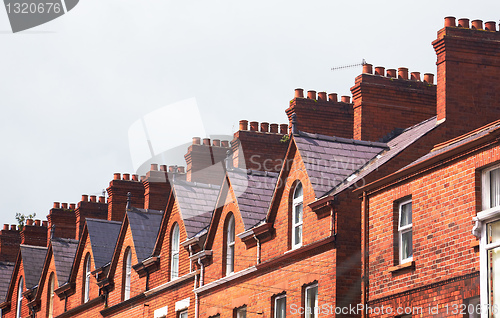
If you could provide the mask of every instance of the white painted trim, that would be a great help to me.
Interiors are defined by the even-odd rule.
[[[176,312],[181,311],[188,308],[190,304],[190,299],[189,297],[182,300],[176,302],[175,305],[175,310]]]

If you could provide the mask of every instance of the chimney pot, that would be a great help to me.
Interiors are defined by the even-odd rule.
[[[376,67],[375,68],[375,75],[385,76],[385,67],[378,66]]]
[[[75,210],[76,206],[76,204],[75,203],[71,203],[69,206],[71,210]]]
[[[469,19],[467,18],[462,18],[458,20],[458,27],[467,28],[467,29],[470,28],[469,21]]]
[[[492,31],[496,31],[496,22],[494,21],[489,21],[485,23],[485,30]]]
[[[123,180],[127,180],[126,181],[130,180],[130,174],[126,173],[124,173],[123,176]]]
[[[325,92],[319,92],[318,95],[318,100],[323,101],[327,101],[327,93]]]
[[[44,227],[48,227],[48,221],[42,221],[42,226]]]
[[[304,97],[303,93],[303,89],[299,88],[296,88],[295,91],[295,98],[302,98]]]
[[[90,202],[96,202],[96,195],[91,195],[90,198]]]
[[[451,16],[449,17],[445,17],[445,22],[444,26],[447,27],[454,27],[456,26],[455,21],[455,17],[451,17]]]
[[[473,20],[472,23],[472,29],[482,30],[483,28],[483,21],[481,20]]]
[[[269,123],[265,122],[262,122],[260,125],[260,131],[263,132],[269,132]]]
[[[329,94],[328,95],[329,101],[332,102],[338,102],[338,100],[337,93],[331,93]]]
[[[178,169],[178,173],[185,173],[185,167],[183,166],[179,166]]]
[[[26,225],[31,226],[33,225],[33,220],[31,219],[27,219],[26,221]]]
[[[62,209],[67,209],[68,207],[68,203],[62,203],[61,206]]]
[[[275,123],[271,123],[273,124],[270,124],[270,132],[273,133],[278,133],[279,131],[279,125]]]
[[[307,98],[310,99],[316,100],[317,99],[316,96],[316,91],[312,90],[309,90],[307,93]]]
[[[287,134],[288,132],[288,124],[280,124],[280,133],[283,134]]]
[[[425,73],[424,76],[424,82],[432,84],[434,83],[434,74],[430,73]]]
[[[175,172],[175,166],[172,165],[167,168],[169,168],[169,172],[173,172],[171,173]]]
[[[246,120],[240,120],[239,123],[239,130],[243,130],[244,131],[248,130],[248,121]]]
[[[200,137],[193,137],[192,140],[192,144],[195,145],[200,145],[201,140]]]
[[[11,224],[10,229],[14,231],[17,230],[17,226],[16,225],[12,225]]]
[[[99,196],[99,203],[105,203],[105,197],[103,196]],[[135,175],[136,177],[137,180],[137,175]]]
[[[167,165],[160,165],[160,171],[167,171]]]
[[[221,141],[218,139],[213,139],[213,146],[218,147],[222,146],[221,145]]]
[[[210,138],[204,138],[203,141],[203,145],[208,146],[210,146]]]
[[[35,225],[36,226],[40,226],[41,224],[41,220],[37,219],[37,221],[36,219],[34,223]]]
[[[114,173],[114,180],[120,180],[121,178],[121,174],[119,173]]]
[[[387,77],[394,78],[396,78],[396,69],[387,69]]]
[[[227,147],[225,148],[229,147],[229,141],[228,140],[224,140],[221,142],[221,146],[223,147]]]
[[[153,171],[158,171],[158,164],[151,164],[151,166],[150,170]]]
[[[59,202],[54,202],[53,207],[53,208],[58,209],[60,208],[60,203]]]
[[[138,181],[138,175],[137,174],[133,174],[132,176],[132,180],[134,181]]]
[[[342,102],[345,103],[350,103],[350,96],[342,96],[341,99]]]
[[[9,228],[9,224],[4,224],[3,226],[3,230],[8,230]]]
[[[408,68],[403,67],[399,67],[401,68],[398,68],[398,78],[408,80]]]
[[[82,195],[81,201],[86,202],[88,202],[88,195]]]
[[[364,64],[363,67],[363,73],[368,74],[372,74],[373,70],[373,65],[371,64]]]
[[[142,175],[141,177],[140,175],[140,180],[142,183],[145,179],[146,181],[146,176]]]
[[[258,129],[259,123],[255,121],[251,121],[253,122],[250,122],[250,130],[253,131],[258,131]]]
[[[420,81],[421,81],[420,72],[411,72],[411,80]]]

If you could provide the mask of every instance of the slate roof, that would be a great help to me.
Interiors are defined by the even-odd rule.
[[[20,245],[20,250],[23,264],[24,274],[24,279],[25,285],[27,289],[31,289],[38,285],[39,281],[42,271],[47,251],[47,247],[43,247],[26,245]]]
[[[347,180],[328,193],[326,195],[335,195],[354,185],[364,185],[361,180],[367,175],[381,166],[386,163],[402,151],[415,142],[420,138],[440,125],[437,121],[436,116],[406,129],[399,135],[387,142],[389,149],[384,152],[378,157],[375,158],[359,171],[357,172],[355,177],[348,181]]]
[[[56,269],[58,284],[58,286],[61,286],[69,280],[71,269],[78,245],[78,240],[71,239],[57,238],[53,238],[51,242],[52,249],[52,253]]]
[[[132,208],[131,210],[127,210],[127,215],[132,234],[136,254],[139,262],[143,261],[152,255],[160,227],[161,222],[163,215],[162,211]]]
[[[238,205],[244,224],[246,230],[256,225],[266,217],[269,206],[278,178],[279,174],[274,172],[265,172],[233,168],[227,172],[231,185],[237,198]]]
[[[177,200],[187,233],[188,239],[193,237],[205,229],[210,223],[213,211],[215,207],[217,197],[221,186],[196,183],[179,180],[174,182],[174,192]]]
[[[121,226],[121,222],[87,218],[86,223],[94,260],[94,264],[96,269],[103,267],[111,261],[120,230]]]
[[[315,192],[317,198],[321,197],[340,184],[356,171],[363,167],[371,160],[388,148],[387,144],[379,142],[371,142],[314,134],[299,132],[299,135],[294,135],[294,139],[300,154],[305,165],[308,176]]]
[[[8,290],[14,267],[13,263],[4,262],[0,262],[0,303],[4,302],[6,299],[6,297]]]

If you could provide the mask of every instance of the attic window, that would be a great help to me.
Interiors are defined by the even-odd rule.
[[[302,246],[302,235],[303,213],[303,190],[302,183],[298,182],[295,189],[293,196],[292,213],[292,248],[297,248]]]

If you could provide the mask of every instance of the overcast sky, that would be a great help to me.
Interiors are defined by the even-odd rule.
[[[60,18],[30,30],[12,34],[5,9],[0,9],[0,97],[2,113],[0,132],[2,179],[0,198],[0,223],[15,223],[15,213],[35,214],[44,220],[54,201],[77,203],[83,194],[98,195],[107,187],[115,172],[134,173],[136,168],[132,161],[129,133],[142,119],[155,118],[165,129],[165,139],[177,144],[187,143],[192,136],[230,135],[236,130],[239,119],[284,123],[288,122],[284,112],[297,87],[348,96],[355,77],[361,73],[361,66],[332,72],[331,67],[360,63],[364,59],[371,64],[388,68],[408,67],[410,71],[435,73],[435,53],[431,44],[447,16],[499,22],[500,16],[500,1],[321,1],[181,1],[82,0],[74,9]],[[155,130],[156,138],[163,131]]]

